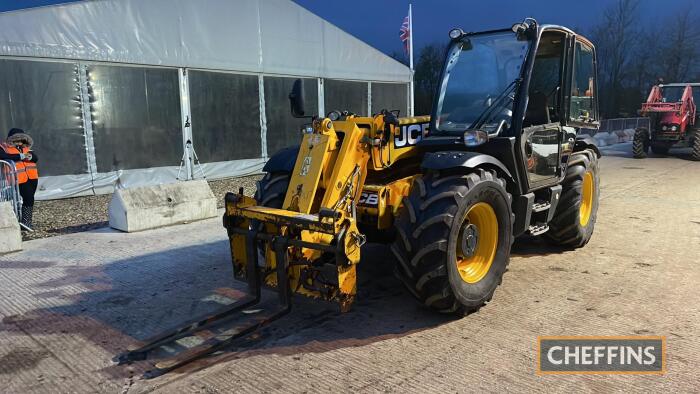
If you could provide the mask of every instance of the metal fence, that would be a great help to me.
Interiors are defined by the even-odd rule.
[[[599,132],[611,132],[628,129],[636,129],[640,127],[645,127],[648,129],[650,126],[650,119],[646,117],[638,117],[636,118],[624,118],[606,119],[602,120],[600,125]]]
[[[21,215],[22,200],[19,191],[19,186],[17,180],[17,174],[15,168],[14,163],[10,161],[0,161],[0,201],[9,201],[12,205],[15,214],[20,221]]]

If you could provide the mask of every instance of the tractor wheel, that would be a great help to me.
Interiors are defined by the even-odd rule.
[[[255,198],[258,205],[273,208],[281,208],[284,201],[291,176],[287,173],[281,172],[283,173],[267,173],[263,178],[263,179],[257,182],[257,189],[255,194]]]
[[[691,158],[696,161],[700,161],[700,130],[695,133],[692,146]]]
[[[670,150],[670,145],[663,143],[651,143],[650,147],[652,152],[657,155],[667,155],[669,150]]]
[[[649,146],[649,134],[647,128],[637,128],[635,132],[633,139],[633,146],[632,144],[633,156],[635,158],[646,158]]]
[[[415,180],[409,195],[403,198],[403,204],[395,225],[397,236],[390,248],[397,259],[396,274],[414,296],[430,308],[439,312],[463,315],[476,311],[491,299],[497,286],[501,283],[509,259],[512,240],[512,228],[511,195],[505,190],[506,182],[494,172],[477,170],[466,174],[445,174],[431,173]]]
[[[544,235],[556,244],[576,248],[584,246],[590,239],[593,233],[599,204],[600,186],[598,168],[598,158],[595,152],[587,149],[583,151],[572,154],[562,186],[562,194],[554,216],[549,224],[550,230]]]

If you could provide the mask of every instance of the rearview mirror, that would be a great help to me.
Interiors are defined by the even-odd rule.
[[[289,95],[290,104],[291,110],[292,115],[297,118],[305,117],[304,87],[303,79],[297,79],[294,83],[291,91]]]

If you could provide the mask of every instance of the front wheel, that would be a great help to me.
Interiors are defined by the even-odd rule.
[[[637,128],[635,132],[633,139],[633,146],[632,144],[633,156],[635,158],[646,158],[649,147],[649,134],[647,128]]]
[[[553,218],[549,224],[550,230],[544,235],[556,244],[576,248],[584,246],[590,239],[593,233],[599,204],[600,184],[598,169],[598,158],[596,153],[591,150],[587,149],[580,152],[576,152],[570,157],[565,178],[562,185],[562,194]]]
[[[476,311],[492,298],[496,288],[501,282],[509,260],[512,237],[511,195],[505,189],[506,182],[494,172],[479,170],[466,174],[446,174],[432,173],[416,179],[409,195],[405,198],[395,226],[397,235],[391,249],[398,261],[396,273],[411,293],[421,302],[430,308],[439,312],[463,315]]]
[[[696,130],[694,134],[693,142],[692,147],[691,158],[696,161],[700,161],[700,130]]]

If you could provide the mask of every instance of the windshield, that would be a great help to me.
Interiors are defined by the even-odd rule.
[[[680,102],[686,86],[664,86],[662,89],[662,101],[668,103]]]
[[[488,110],[488,118],[498,116],[509,124],[512,113],[513,96],[529,44],[529,41],[519,41],[512,31],[474,35],[454,44],[450,49],[438,100],[434,134],[451,134],[460,133],[492,119],[484,119]]]

